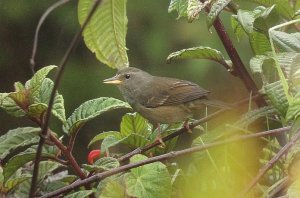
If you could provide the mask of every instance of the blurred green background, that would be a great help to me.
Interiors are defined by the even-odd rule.
[[[227,102],[234,102],[249,96],[241,81],[226,71],[223,66],[210,61],[198,60],[181,61],[177,63],[165,64],[166,57],[172,52],[186,48],[198,46],[208,46],[219,50],[228,57],[221,43],[214,30],[208,31],[203,13],[200,15],[200,19],[189,24],[185,19],[176,20],[177,13],[167,13],[169,1],[151,1],[129,0],[127,6],[128,23],[127,44],[130,65],[147,71],[153,74],[184,79],[197,83],[206,89],[211,91],[211,97]],[[31,54],[35,29],[40,17],[46,9],[56,1],[52,0],[45,1],[37,0],[0,0],[0,92],[8,92],[13,91],[13,83],[17,81],[26,82],[31,76],[29,61]],[[104,96],[122,98],[117,88],[109,85],[103,84],[102,80],[112,76],[116,71],[100,63],[96,58],[86,47],[82,40],[68,62],[59,90],[64,95],[67,118],[83,101]],[[71,1],[53,12],[47,19],[40,30],[39,43],[36,58],[37,69],[44,66],[53,64],[58,65],[75,33],[79,30],[77,15],[77,1]],[[75,157],[83,162],[88,151],[87,144],[99,132],[111,130],[118,130],[121,118],[125,111],[112,111],[88,123],[80,132],[75,145]],[[229,34],[238,50],[245,64],[248,65],[252,53],[246,39],[237,42],[230,25],[230,15],[224,12],[221,17]],[[32,125],[26,118],[15,118],[6,114],[3,110],[0,110],[0,133],[4,133],[8,130],[18,127]],[[62,134],[62,130],[56,119],[52,119],[51,126],[57,133]]]

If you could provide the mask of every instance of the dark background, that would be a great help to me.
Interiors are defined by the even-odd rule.
[[[197,83],[206,89],[211,91],[211,97],[230,103],[249,96],[240,80],[234,77],[224,69],[224,67],[212,61],[198,60],[181,61],[177,63],[166,64],[165,59],[172,52],[186,48],[200,46],[208,46],[219,50],[228,57],[222,45],[213,28],[211,34],[207,29],[204,16],[202,13],[199,20],[189,24],[185,19],[176,20],[177,13],[167,13],[169,1],[151,1],[129,0],[127,6],[128,23],[127,44],[130,66],[138,67],[152,74],[185,79]],[[23,83],[32,76],[29,64],[33,43],[34,32],[39,19],[46,9],[56,1],[50,0],[0,0],[0,92],[13,92],[13,83],[19,81]],[[95,57],[86,47],[82,40],[68,62],[59,90],[64,97],[67,117],[84,101],[104,96],[114,97],[121,99],[122,97],[116,87],[104,84],[102,80],[112,76],[116,71],[99,62]],[[79,30],[77,15],[77,1],[71,1],[53,12],[46,20],[41,29],[39,37],[39,43],[36,58],[37,69],[49,65],[58,65],[75,33]],[[117,110],[108,113],[88,123],[80,132],[75,145],[75,157],[84,160],[87,152],[87,144],[96,134],[103,131],[118,130],[121,118],[125,111]],[[247,39],[237,42],[230,26],[230,14],[223,13],[221,17],[245,64],[248,65],[249,59],[252,55]],[[34,124],[24,118],[14,118],[0,109],[0,134],[6,133],[10,129]],[[52,118],[51,128],[62,136],[62,131],[58,121]],[[52,72],[50,76],[54,77]]]

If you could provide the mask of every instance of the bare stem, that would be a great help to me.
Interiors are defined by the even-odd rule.
[[[174,151],[161,155],[149,158],[145,160],[133,163],[128,164],[100,173],[98,173],[90,177],[80,181],[75,182],[67,186],[42,196],[42,198],[47,198],[54,197],[59,195],[70,191],[81,186],[95,182],[116,174],[141,166],[159,161],[163,161],[180,156],[189,154],[201,151],[214,147],[239,141],[242,141],[255,138],[271,135],[282,133],[290,130],[291,127],[285,127],[277,129],[262,132],[248,135],[244,135],[237,137],[232,138],[222,141],[218,141],[211,143],[199,146],[186,149],[179,151]]]
[[[71,43],[64,56],[63,57],[57,72],[56,75],[53,88],[50,97],[47,110],[45,115],[45,119],[43,124],[39,143],[37,149],[36,157],[35,159],[33,172],[29,197],[34,197],[36,188],[37,180],[39,169],[39,165],[41,158],[42,149],[46,139],[49,137],[48,129],[49,123],[51,117],[51,113],[54,101],[54,96],[55,98],[56,91],[60,83],[66,64],[70,56],[76,45],[79,41],[81,37],[81,35],[83,31],[92,17],[92,16],[96,10],[101,1],[102,0],[96,0],[87,17],[82,26],[78,32],[74,37]]]

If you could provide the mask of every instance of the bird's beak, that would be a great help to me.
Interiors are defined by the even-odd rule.
[[[103,83],[109,84],[113,84],[118,85],[122,83],[122,82],[123,81],[119,80],[119,76],[117,74],[116,76],[103,80]]]

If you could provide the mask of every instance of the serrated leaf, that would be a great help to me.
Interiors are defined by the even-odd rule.
[[[253,33],[249,34],[249,38],[251,46],[252,49],[256,56],[257,55],[263,55],[268,52],[272,51],[271,46],[269,40],[266,35],[263,34],[255,31]]]
[[[127,145],[132,149],[134,149],[138,147],[142,147],[150,143],[150,141],[144,136],[137,134],[133,133],[131,134],[124,139],[123,143]]]
[[[285,51],[290,52],[299,52],[300,50],[300,34],[299,32],[295,33],[288,33],[280,31],[273,30],[270,32],[270,36],[279,47]]]
[[[3,170],[3,174],[6,181],[10,176],[11,176],[21,167],[28,162],[32,161],[35,159],[36,153],[34,152],[25,152],[20,154],[19,154],[10,159],[4,167]],[[50,156],[47,154],[42,154],[42,156]]]
[[[187,16],[187,12],[188,2],[187,0],[171,0],[169,5],[168,10],[169,13],[173,11],[177,11],[178,15],[177,19],[182,18],[180,17],[185,17]]]
[[[103,0],[97,9],[89,23],[85,29],[83,33],[85,43],[90,50],[95,53],[97,58],[102,62],[113,68],[120,68],[129,66],[126,50],[126,43],[125,41],[127,29],[127,25],[126,6],[127,0],[120,0],[116,1],[112,0]],[[82,26],[94,2],[89,0],[79,0],[78,7],[78,14],[79,22]]]
[[[36,97],[38,97],[40,89],[40,88],[42,85],[42,83],[48,74],[51,70],[57,67],[58,66],[52,65],[44,67],[36,72],[32,78],[28,81],[27,81],[25,85],[26,89],[30,90],[30,96],[34,101]]]
[[[288,108],[286,116],[286,120],[288,121],[293,120],[298,118],[300,114],[300,93],[298,93],[292,100]]]
[[[227,61],[225,59],[220,51],[207,47],[199,46],[201,47],[196,47],[185,49],[175,52],[171,53],[167,58],[167,63],[170,63],[175,60],[188,59],[207,59],[215,61],[223,65],[229,66]]]
[[[291,19],[292,19],[294,15],[294,11],[290,5],[289,4],[288,0],[242,0],[248,2],[253,2],[262,5],[266,7],[270,7],[274,5],[276,5],[275,8],[278,13],[286,19],[290,20]]]
[[[20,82],[16,82],[15,81],[14,86],[16,92],[23,91],[25,90],[25,86]]]
[[[211,6],[210,11],[207,16],[207,24],[208,28],[210,28],[217,17],[222,10],[229,4],[231,0],[218,0]]]
[[[131,109],[131,108],[128,103],[122,101],[117,99],[105,97],[95,99],[91,100],[85,102],[77,108],[67,120],[63,128],[64,131],[71,134],[77,131],[88,121],[100,115],[105,112],[115,109],[126,108]]]
[[[127,192],[129,196],[138,197],[156,198],[158,197],[163,198],[167,198],[171,197],[172,188],[171,181],[171,177],[166,167],[163,163],[159,162],[155,162],[155,163],[144,165],[130,170],[130,173],[125,174],[124,179],[125,177],[125,184],[127,188]],[[130,159],[130,163],[132,163],[147,159],[147,157],[142,155],[135,155]]]
[[[258,55],[256,56],[251,58],[250,62],[250,66],[251,72],[255,74],[256,73],[262,74],[263,72],[263,68],[262,68],[265,61],[269,60],[273,60],[273,58],[269,56],[265,55]]]
[[[38,98],[37,97],[37,101],[43,103],[47,106],[48,105],[51,94],[54,84],[54,83],[51,79],[45,78],[41,86]],[[56,92],[53,105],[52,111],[53,115],[59,119],[60,121],[65,122],[66,120],[64,104],[64,99],[62,95],[57,92]]]
[[[37,103],[30,105],[28,108],[28,115],[35,118],[40,119],[41,117],[47,109],[47,105],[42,103]]]
[[[231,18],[231,26],[236,36],[238,41],[241,41],[239,40],[243,37],[242,36],[246,34],[245,30],[243,29],[241,25],[238,21],[236,17],[236,15],[232,15]]]
[[[188,22],[192,22],[193,20],[198,19],[200,11],[210,2],[208,1],[207,1],[203,3],[201,1],[197,0],[186,0],[188,1],[187,12]]]
[[[48,176],[53,174],[52,172],[58,168],[63,166],[60,163],[52,161],[42,161],[41,163],[40,161],[39,170],[38,181],[40,181],[46,179]]]
[[[92,171],[96,171],[99,172],[108,170],[116,168],[120,166],[119,161],[117,159],[110,157],[105,157],[98,159],[95,163],[91,165],[83,164],[83,168],[90,172]]]
[[[152,127],[149,125],[148,121],[139,114],[137,113],[128,113],[122,117],[121,125],[120,127],[120,131],[123,137],[125,137],[133,133],[137,134],[141,136],[148,136],[151,132]]]
[[[108,135],[110,136],[105,137],[101,144],[101,149],[102,153],[105,153],[109,148],[114,146],[122,142],[126,139],[128,138],[126,137],[117,137],[113,135]]]
[[[27,108],[30,103],[28,93],[28,91],[24,90],[22,91],[16,92],[12,92],[8,94],[8,98],[9,97],[15,101],[16,105],[17,105],[22,109],[23,109],[25,112]]]
[[[39,141],[39,137],[38,135],[41,130],[40,128],[26,127],[22,128],[17,128],[9,131],[5,134],[1,136],[0,137],[1,146],[0,147],[0,158],[2,159],[6,157],[11,151],[17,148],[22,147],[29,145],[35,144]]]
[[[21,117],[25,115],[25,111],[17,105],[15,101],[11,98],[9,97],[9,93],[0,93],[0,108],[4,109],[7,113],[15,117]]]
[[[119,139],[121,138],[121,133],[116,131],[111,131],[107,132],[103,132],[95,136],[90,142],[88,146],[89,147],[96,142],[97,142],[106,138],[106,137],[111,135],[114,136]]]
[[[268,98],[276,110],[277,109],[279,113],[280,112],[283,117],[285,118],[288,107],[288,102],[285,94],[283,88],[282,83],[279,81],[277,81],[263,86],[263,91],[268,97]]]
[[[262,107],[258,109],[254,109],[254,110],[248,112],[242,116],[240,120],[235,123],[235,125],[241,128],[247,127],[249,125],[255,121],[260,118],[269,116],[277,112],[276,109],[271,106],[265,106],[267,107]]]
[[[23,174],[23,175],[16,177],[8,179],[6,182],[1,185],[1,182],[0,185],[0,194],[3,193],[5,194],[16,188],[17,186],[30,178],[32,177],[29,175]]]
[[[95,191],[91,190],[80,190],[82,191],[72,193],[65,196],[63,197],[68,198],[82,198],[87,197],[93,193]]]

